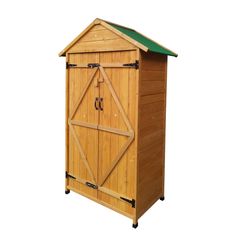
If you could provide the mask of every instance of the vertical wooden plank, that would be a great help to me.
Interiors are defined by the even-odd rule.
[[[65,90],[65,171],[68,172],[69,170],[69,129],[68,125],[69,107],[69,71],[70,70],[66,69]],[[68,178],[65,178],[65,190],[68,190],[67,187],[69,183],[69,182]],[[66,54],[66,63],[68,62],[69,58],[68,59],[68,54]]]
[[[87,134],[86,139],[88,140],[86,149],[87,159],[90,167],[95,177],[95,180],[97,180],[97,172],[98,150],[98,131],[93,129],[85,129],[87,130]],[[97,125],[98,123],[98,117],[99,113],[100,112],[95,109],[94,104],[95,97],[98,97],[98,87],[95,87],[95,82],[98,78],[98,74],[96,74],[88,90],[86,95],[87,97],[87,121],[89,124],[93,124]],[[87,54],[86,62],[88,63],[90,62],[95,63],[99,62],[99,54],[97,53],[90,53],[92,54]],[[87,193],[92,196],[97,198],[97,190],[92,189],[87,187],[86,192]],[[91,75],[91,69],[87,69],[87,77],[88,79]],[[87,179],[89,179],[89,175],[87,171]]]
[[[113,99],[111,101],[111,110],[110,121],[111,127],[118,128],[119,128],[119,112],[117,107]],[[110,177],[110,189],[115,192],[118,192],[118,172],[116,167],[111,174]],[[117,69],[113,69],[112,72],[111,81],[113,88],[117,89],[116,90],[116,93],[119,97],[120,92],[119,87],[119,73]],[[119,142],[118,144],[119,139],[118,135],[111,135],[111,148],[112,152],[111,155],[114,154],[118,153],[119,149]],[[120,57],[120,53],[118,52],[114,53],[113,51],[112,56],[112,61],[119,61]],[[110,202],[113,206],[117,207],[118,203],[118,200],[115,198],[111,198]]]
[[[136,74],[136,70],[130,68],[129,70],[128,81],[129,84],[128,89],[128,117],[134,130],[135,129],[136,123],[136,85],[137,81]],[[135,167],[134,169],[136,159],[135,140],[134,141],[129,148],[127,152],[127,196],[132,199],[136,199],[135,192],[136,187],[135,186]],[[130,51],[130,61],[134,61],[137,60],[137,53],[136,51],[132,51],[131,53]],[[132,214],[133,214],[133,208],[130,208],[130,206],[126,206],[126,211]]]
[[[74,71],[68,69],[69,79],[69,113],[70,115],[70,112],[73,106],[74,98]],[[74,158],[73,151],[73,139],[71,134],[69,131],[69,159],[68,163],[69,163],[68,169],[69,173],[73,173],[73,156]],[[73,60],[74,55],[70,54],[68,54],[68,59],[69,61]],[[74,188],[73,183],[70,178],[68,181],[68,184]]]
[[[133,223],[136,224],[138,219],[138,215],[137,210],[139,202],[138,188],[139,178],[138,172],[139,168],[139,156],[138,152],[139,136],[139,116],[140,102],[139,97],[140,91],[139,93],[140,86],[140,68],[142,65],[142,63],[140,53],[140,49],[137,49],[136,54],[137,59],[139,62],[139,69],[137,70],[136,71],[136,80],[135,89],[136,93],[135,116],[135,143],[134,141],[135,148],[134,146],[135,152],[135,157],[136,155],[134,168],[135,176],[134,182],[135,188],[135,195],[136,205],[133,219]]]
[[[80,105],[78,112],[78,120],[87,122],[87,113],[88,115],[87,106],[87,102],[88,98],[87,97],[87,93],[86,93]],[[85,153],[85,156],[87,153],[87,141],[88,143],[87,136],[87,129],[82,127],[76,127],[80,139],[81,145]],[[81,92],[88,80],[87,75],[87,69],[80,69],[80,74],[79,78],[80,82],[80,89],[81,87],[80,94]],[[80,178],[85,179],[89,179],[90,181],[90,177],[81,159],[80,160],[80,167],[79,165]],[[80,55],[78,63],[85,63],[87,60],[87,54],[78,54]],[[81,191],[87,193],[88,189],[89,188],[82,184],[80,186]]]
[[[104,173],[109,166],[111,161],[111,134],[108,132],[103,131],[99,131],[99,134],[101,138],[98,140],[100,141],[99,146],[99,150],[101,150],[99,157],[101,161],[100,170],[101,168],[101,177],[102,177]],[[100,116],[99,120],[99,124],[110,127],[111,103],[111,95],[104,82],[103,82],[99,84],[100,90],[100,98],[103,98],[103,104],[104,106],[103,111],[99,112]],[[111,60],[111,53],[101,53],[100,56],[100,63],[104,63],[112,61]],[[110,204],[110,200],[111,198],[107,194],[101,193],[101,200]],[[110,188],[110,180],[107,180],[104,185],[104,187],[109,188]],[[106,72],[110,79],[111,75],[111,69],[107,67]]]
[[[79,69],[71,69],[73,72],[74,88],[73,93],[74,98],[72,110],[75,104],[81,93],[82,89],[81,85],[80,84],[80,77],[81,69],[77,68]],[[75,176],[79,176],[80,157],[80,154],[73,136],[71,136],[71,138],[73,141],[73,175]],[[78,63],[80,60],[80,55],[76,54],[73,57],[73,63]],[[80,184],[77,182],[73,181],[73,185],[76,189],[80,190]]]
[[[164,193],[165,187],[164,189],[165,181],[165,147],[166,131],[166,106],[167,90],[167,68],[168,58],[166,55],[166,59],[164,65],[164,73],[165,87],[166,91],[165,89],[164,102],[164,114],[163,125],[164,129],[163,142],[162,157],[163,155],[162,164],[162,194],[163,198],[165,195],[165,191]]]
[[[119,89],[120,91],[119,98],[122,105],[126,114],[128,113],[128,101],[129,93],[128,95],[129,87],[128,79],[129,73],[129,69],[120,68],[119,71],[120,71],[120,75],[119,79],[120,83],[119,84]],[[118,172],[118,192],[121,194],[126,195],[127,193],[127,151],[123,156],[119,162],[117,166]],[[124,61],[129,61],[129,56],[130,52],[120,52],[121,60]],[[119,201],[118,204],[119,209],[124,210],[122,211],[127,211],[127,205],[124,201]],[[122,147],[127,140],[127,137],[119,136],[119,149]],[[119,116],[119,127],[121,130],[125,130],[126,126],[124,125],[123,120],[121,116]]]

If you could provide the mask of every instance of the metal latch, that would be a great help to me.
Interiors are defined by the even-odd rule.
[[[93,68],[98,67],[101,65],[98,63],[88,63],[87,67],[88,66],[89,68]]]
[[[133,198],[132,200],[122,197],[119,198],[131,204],[133,209],[134,207],[135,209],[135,201]]]
[[[98,189],[98,186],[93,184],[89,182],[84,183],[89,187],[94,189]]]
[[[123,64],[123,66],[132,67],[136,69],[140,68],[139,67],[139,61],[137,60],[135,60],[135,63],[131,63]]]

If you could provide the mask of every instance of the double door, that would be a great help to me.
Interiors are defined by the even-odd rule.
[[[112,205],[120,210],[131,213],[131,209],[135,204],[135,160],[136,156],[134,143],[136,119],[135,118],[136,94],[136,72],[135,68],[131,63],[135,61],[136,51],[128,51],[126,52],[116,52],[69,54],[68,59],[68,115],[67,119],[68,125],[68,143],[67,148],[68,158],[67,169],[68,185],[71,189],[83,194],[93,199]]]

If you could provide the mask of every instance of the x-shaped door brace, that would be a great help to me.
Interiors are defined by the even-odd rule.
[[[93,182],[98,189],[111,195],[115,197],[115,193],[105,189],[102,186],[111,173],[130,145],[134,139],[134,132],[131,125],[129,120],[121,103],[103,67],[100,65],[94,68],[80,96],[73,109],[69,118],[68,122],[70,129],[78,147],[79,152],[81,158],[84,163]],[[96,125],[85,122],[78,121],[72,120],[74,118],[75,114],[87,91],[95,75],[98,70],[100,70],[102,76],[115,102],[128,129],[128,131],[124,131],[117,129],[100,125]],[[129,137],[128,139],[122,147],[112,162],[110,166],[102,177],[98,184],[96,181],[85,154],[80,143],[79,138],[74,129],[73,125],[76,125],[93,129],[109,132]],[[86,182],[85,180],[81,180],[80,178],[75,178],[82,183]]]

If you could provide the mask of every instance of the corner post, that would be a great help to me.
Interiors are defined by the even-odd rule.
[[[66,72],[65,87],[66,88],[65,93],[65,173],[68,173],[69,171],[69,128],[68,124],[69,108],[69,74],[69,70],[70,69],[66,68]],[[65,193],[67,194],[71,191],[68,189],[69,181],[66,175],[65,178]],[[66,55],[66,63],[69,63],[69,57],[67,52]]]

